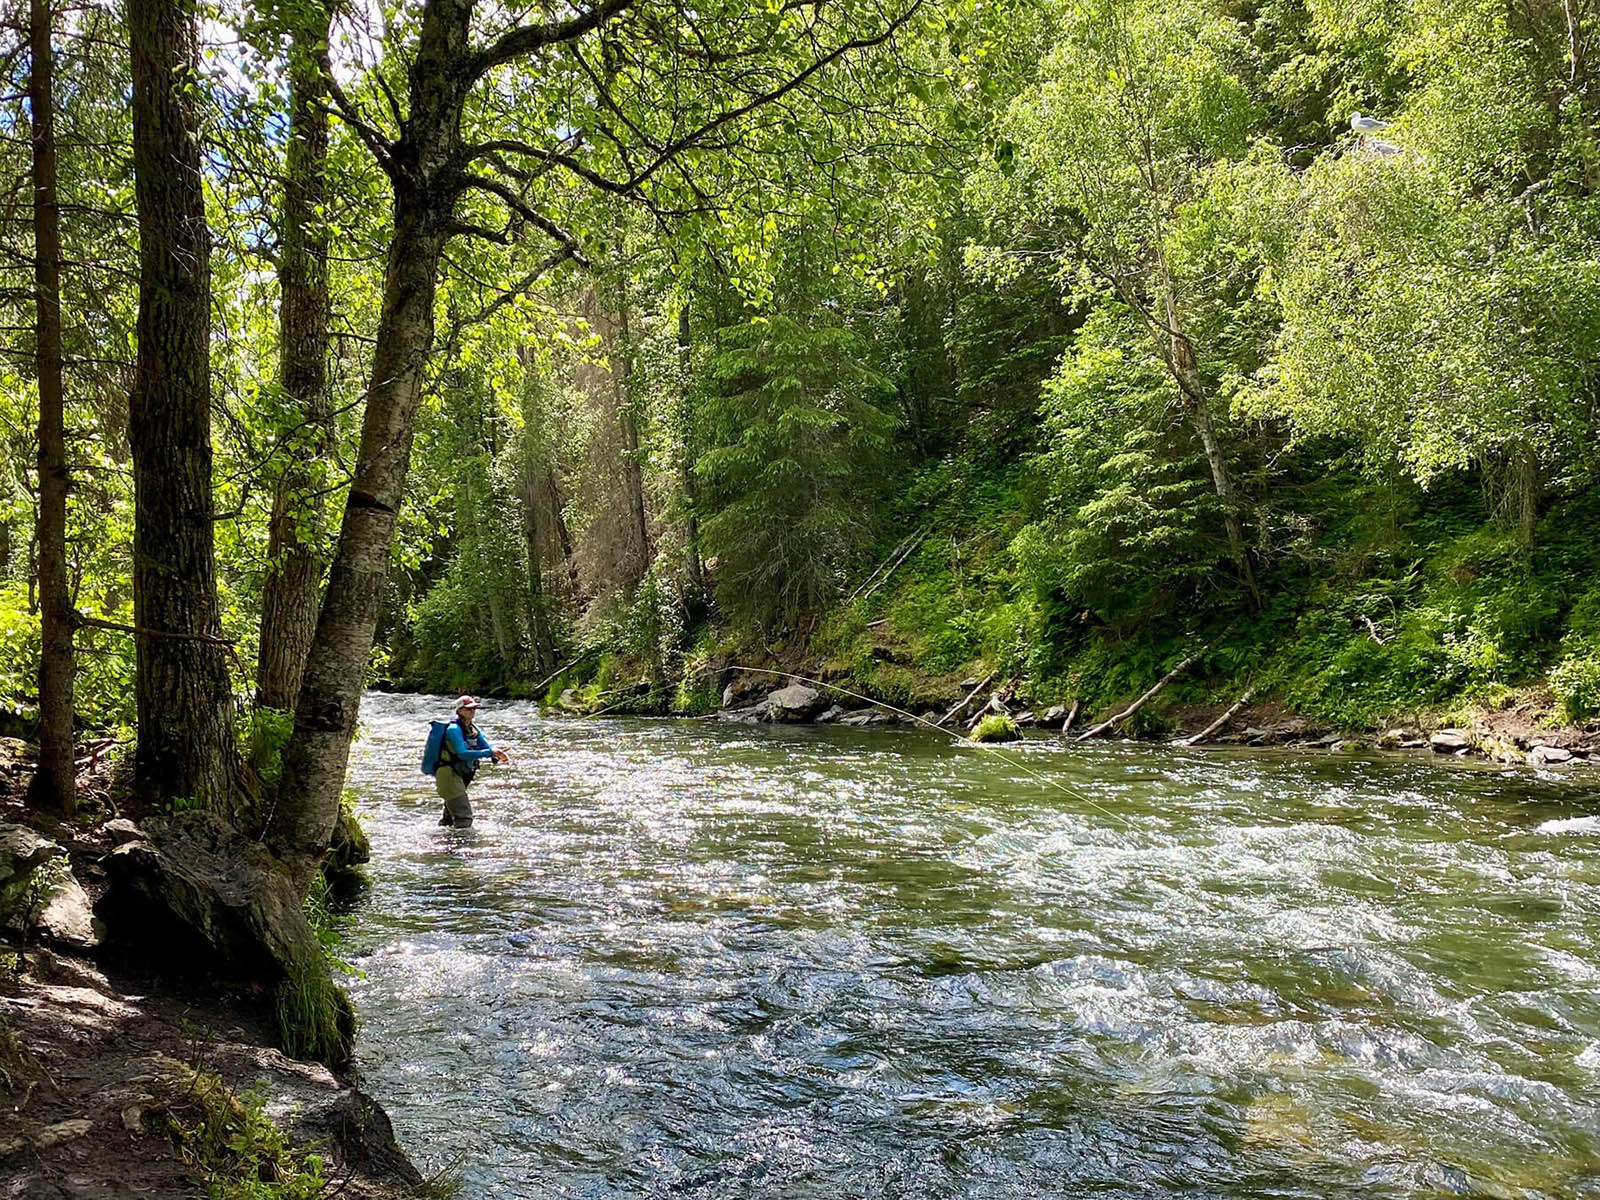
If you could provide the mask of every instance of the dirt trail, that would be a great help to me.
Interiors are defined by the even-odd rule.
[[[236,1097],[260,1088],[265,1114],[289,1134],[298,1153],[314,1150],[325,1158],[329,1192],[359,1200],[383,1200],[413,1194],[421,1179],[394,1141],[387,1116],[365,1094],[318,1065],[297,1062],[267,1047],[269,1032],[219,998],[146,993],[138,980],[103,972],[90,962],[29,948],[22,957],[24,969],[0,995],[0,1194],[6,1200],[119,1200],[136,1197],[204,1198],[205,1171],[185,1163],[163,1130],[164,1118],[197,1070],[218,1075]]]

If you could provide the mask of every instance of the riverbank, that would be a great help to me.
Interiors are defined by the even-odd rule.
[[[106,877],[105,862],[117,844],[132,841],[139,828],[92,798],[82,819],[64,823],[25,809],[15,795],[0,803],[0,892],[6,900],[0,938],[0,1133],[0,1197],[115,1198],[141,1196],[291,1200],[331,1194],[375,1200],[445,1194],[427,1184],[397,1144],[387,1115],[351,1076],[283,1054],[269,991],[213,980],[204,961],[156,969],[148,956],[106,939]],[[25,767],[25,749],[8,745],[4,765]],[[0,771],[7,783],[26,779],[21,769]]]
[[[362,1200],[396,1200],[423,1195],[424,1181],[397,1144],[385,1111],[356,1084],[316,1064],[294,1061],[271,1046],[272,1032],[254,1011],[224,996],[181,991],[152,980],[104,969],[89,958],[58,955],[44,948],[5,945],[0,951],[6,967],[0,994],[0,1086],[9,1113],[0,1125],[0,1164],[7,1179],[0,1196],[108,1200],[139,1196],[295,1198],[337,1194]]]
[[[827,666],[792,663],[789,668],[728,666],[706,675],[720,701],[714,709],[678,715],[736,723],[838,724],[858,727],[937,726],[957,736],[972,736],[985,718],[1001,718],[1013,736],[1046,735],[1063,738],[1124,737],[1155,743],[1324,750],[1430,751],[1435,754],[1541,768],[1600,759],[1600,725],[1562,723],[1548,694],[1532,689],[1510,697],[1499,708],[1469,707],[1420,714],[1411,720],[1350,728],[1300,713],[1276,698],[1174,703],[1157,692],[1094,711],[1072,698],[1035,699],[1016,680],[997,684],[994,674],[922,682],[913,710],[873,699],[851,678],[829,683]],[[545,710],[575,716],[609,714],[654,715],[660,712],[659,691],[643,680],[629,689],[564,688]]]

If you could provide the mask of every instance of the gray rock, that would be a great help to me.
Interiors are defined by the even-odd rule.
[[[1529,764],[1537,767],[1568,762],[1574,757],[1571,751],[1564,748],[1540,744],[1533,747],[1527,758]]]
[[[33,900],[31,893],[37,872],[49,861],[65,854],[61,847],[24,826],[13,824],[0,824],[0,923],[8,920]]]
[[[1066,706],[1057,704],[1048,708],[1041,719],[1043,725],[1049,727],[1064,725],[1068,710]]]
[[[98,948],[104,940],[104,926],[94,914],[89,897],[76,878],[69,871],[64,877],[54,881],[48,898],[36,922],[36,929],[42,937],[65,948],[86,951]]]
[[[880,726],[893,724],[895,719],[892,714],[874,708],[848,712],[838,719],[838,723],[845,726],[859,727]]]
[[[838,720],[844,711],[837,704],[829,707],[815,717],[815,722],[819,724],[827,724],[832,723]]]
[[[109,822],[104,826],[104,830],[111,838],[115,845],[122,845],[139,840],[143,837],[143,833],[136,823],[126,818],[119,818]]]
[[[821,694],[816,690],[801,684],[793,684],[769,694],[765,707],[769,719],[775,722],[801,722],[809,719],[818,709],[822,702]]]
[[[976,677],[969,677],[962,680],[958,686],[963,689],[969,691],[976,688],[981,681]]]
[[[734,684],[730,683],[724,689],[722,693],[721,703],[721,707],[725,709],[732,708],[739,698],[739,693]]]
[[[1013,723],[1019,727],[1031,727],[1037,725],[1039,720],[1037,714],[1030,710],[1024,710],[1013,715]]]
[[[1431,747],[1436,753],[1461,753],[1471,748],[1472,743],[1464,730],[1456,729],[1445,729],[1436,732],[1428,739]]]
[[[577,689],[569,687],[562,690],[558,698],[558,705],[564,709],[574,709],[580,706],[580,699]]]

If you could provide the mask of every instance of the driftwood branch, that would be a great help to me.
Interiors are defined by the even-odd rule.
[[[1208,643],[1199,650],[1185,658],[1127,708],[1108,719],[1086,730],[1077,737],[1078,742],[1100,735],[1135,714],[1185,670],[1209,652],[1212,643]]]
[[[960,701],[934,724],[942,727],[957,717],[995,677],[995,673],[991,672],[987,677],[969,692],[965,698]]]
[[[1065,736],[1071,729],[1079,714],[1080,708],[1081,700],[1075,698],[1072,703],[1061,730],[1062,735]]]
[[[564,673],[596,653],[598,649],[591,649],[583,652],[529,689],[530,693],[535,695]]]
[[[1214,721],[1198,733],[1181,741],[1183,746],[1193,746],[1205,741],[1225,726],[1252,701],[1256,689],[1252,686],[1245,691],[1237,701]]]

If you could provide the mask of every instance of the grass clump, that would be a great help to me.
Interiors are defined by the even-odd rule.
[[[204,1174],[210,1200],[316,1200],[326,1194],[323,1157],[314,1153],[296,1155],[282,1131],[265,1115],[263,1094],[251,1091],[241,1101],[217,1074],[184,1067],[167,1077],[167,1103],[147,1118],[156,1132],[166,1135],[184,1162]]]
[[[314,960],[293,963],[276,991],[276,1014],[279,1033],[285,1052],[294,1057],[322,1062],[336,1070],[348,1066],[353,1046],[356,1023],[354,1010],[346,991],[333,982],[328,957],[324,955]]]
[[[1014,720],[1008,715],[1003,713],[988,713],[981,718],[971,735],[971,741],[983,743],[993,743],[1015,741],[1021,737],[1020,731]]]

